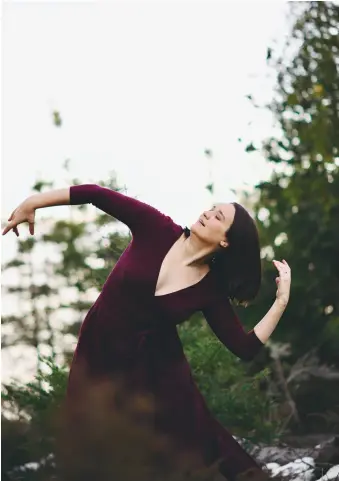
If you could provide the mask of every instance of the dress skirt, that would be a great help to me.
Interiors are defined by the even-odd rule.
[[[185,454],[196,461],[196,467],[207,467],[217,463],[221,479],[236,480],[237,475],[248,470],[252,473],[247,479],[254,479],[253,472],[260,473],[262,477],[257,479],[269,479],[256,462],[212,415],[194,380],[179,337],[176,326],[167,328],[115,333],[114,337],[107,332],[99,336],[88,328],[83,332],[73,359],[69,378],[67,398],[74,418],[78,419],[78,426],[84,427],[93,413],[103,412],[109,408],[113,414],[131,404],[132,399],[147,399],[151,408],[145,410],[145,416],[129,413],[134,424],[142,425],[170,442],[176,454],[185,458]],[[110,386],[120,386],[109,403],[105,402],[105,409],[98,407],[81,410],[82,402],[93,387],[96,391],[92,398],[98,400],[101,392]],[[72,424],[73,435],[77,428]],[[105,426],[104,415],[102,421]]]

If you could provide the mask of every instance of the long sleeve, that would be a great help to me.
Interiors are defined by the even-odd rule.
[[[143,202],[113,190],[94,184],[83,184],[81,185],[75,185],[70,187],[70,205],[76,205],[90,203],[128,226],[134,235],[139,230],[145,231],[150,228],[157,228],[172,219],[151,206]]]
[[[233,353],[241,359],[245,361],[249,361],[252,360],[264,345],[256,335],[254,330],[247,332],[244,329],[228,298],[226,297],[216,301],[202,311],[206,320],[213,331],[220,341]]]

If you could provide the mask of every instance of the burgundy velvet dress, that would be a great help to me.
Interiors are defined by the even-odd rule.
[[[134,385],[149,391],[167,406],[166,416],[162,420],[161,430],[176,439],[181,445],[200,450],[205,466],[222,457],[221,472],[231,481],[239,473],[251,468],[260,468],[253,458],[237,443],[229,432],[212,416],[193,378],[176,328],[197,311],[202,311],[208,323],[221,342],[238,357],[244,360],[251,360],[260,350],[264,344],[260,341],[253,330],[246,333],[227,297],[221,293],[211,270],[200,282],[178,291],[155,297],[155,290],[162,261],[173,244],[185,230],[167,216],[147,204],[112,190],[93,184],[85,184],[70,187],[70,203],[74,205],[90,203],[127,225],[132,233],[132,240],[110,273],[97,300],[89,311],[82,324],[69,375],[67,397],[72,398],[76,391],[78,372],[77,366],[84,360],[91,371],[93,377],[104,378],[116,373],[124,373]]]

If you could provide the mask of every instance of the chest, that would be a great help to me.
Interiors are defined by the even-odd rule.
[[[191,316],[195,312],[202,309],[208,294],[208,283],[200,280],[207,272],[181,267],[174,262],[175,258],[169,251],[181,233],[167,233],[167,235],[156,239],[150,239],[146,242],[139,242],[135,238],[130,244],[118,261],[106,282],[105,289],[109,298],[118,296],[121,304],[122,299],[128,299],[129,307],[138,305],[143,312],[142,306],[147,306],[147,310],[152,309],[161,315],[161,319],[166,317],[177,324]]]
[[[180,259],[180,238],[168,251],[163,257],[159,259],[157,272],[155,274],[155,283],[154,294],[156,297],[160,297],[173,294],[182,290],[185,290],[198,284],[207,274],[209,269],[206,265],[199,268],[185,265]]]

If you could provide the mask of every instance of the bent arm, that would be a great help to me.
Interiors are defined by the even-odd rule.
[[[257,335],[254,329],[248,332],[246,332],[231,304],[228,298],[226,297],[219,300],[203,310],[204,315],[206,320],[214,333],[223,344],[234,354],[244,361],[250,361],[257,355],[264,345],[262,341]]]
[[[274,331],[282,315],[286,308],[287,304],[276,299],[271,307],[262,319],[258,322],[254,328],[255,332],[257,336],[263,343],[266,342]]]

